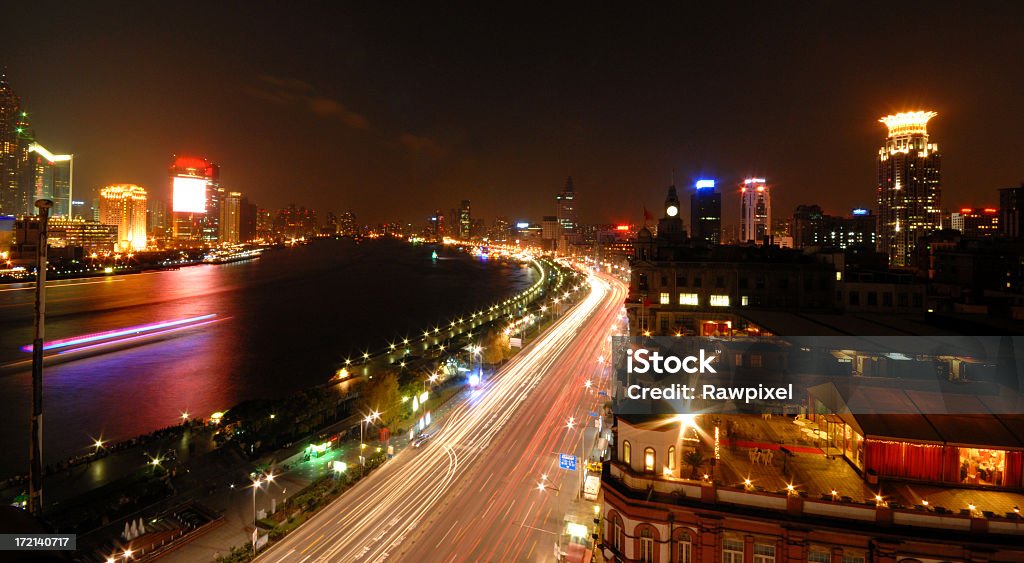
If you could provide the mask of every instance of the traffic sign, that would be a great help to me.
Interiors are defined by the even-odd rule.
[[[559,468],[572,471],[576,471],[577,467],[577,457],[573,455],[562,453],[564,454],[559,454]]]

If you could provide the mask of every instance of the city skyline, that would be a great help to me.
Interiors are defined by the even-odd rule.
[[[791,15],[688,13],[697,24],[681,31],[687,41],[664,40],[666,30],[642,17],[628,20],[625,32],[644,40],[615,54],[598,47],[597,27],[572,42],[555,32],[576,14],[552,13],[549,22],[528,24],[511,14],[470,14],[453,35],[417,54],[418,70],[405,63],[427,31],[408,23],[424,15],[428,28],[445,29],[436,16],[412,13],[387,19],[401,39],[386,47],[362,24],[395,15],[380,7],[370,13],[338,14],[361,32],[348,35],[315,29],[301,45],[239,43],[237,48],[211,52],[193,80],[155,79],[151,73],[173,67],[203,49],[213,28],[225,40],[238,34],[223,7],[179,34],[149,33],[161,21],[146,9],[109,4],[96,15],[67,12],[52,22],[70,42],[81,37],[78,28],[93,30],[80,52],[53,59],[58,71],[39,75],[21,54],[5,61],[9,78],[30,113],[39,139],[77,154],[81,190],[126,180],[153,189],[160,187],[160,165],[169,153],[202,154],[225,166],[226,183],[275,209],[293,201],[322,209],[354,209],[371,222],[422,217],[442,201],[474,200],[476,216],[507,214],[498,201],[531,218],[551,214],[546,198],[570,174],[585,197],[579,211],[581,222],[626,222],[654,203],[675,168],[681,185],[701,177],[717,177],[725,186],[750,175],[773,178],[777,209],[795,209],[813,189],[828,212],[868,205],[874,200],[871,154],[883,133],[876,116],[928,106],[943,116],[933,128],[948,155],[943,189],[957,206],[987,207],[996,203],[992,190],[1020,183],[1010,155],[1021,153],[1017,117],[1006,112],[1017,75],[1008,71],[1011,33],[992,32],[986,42],[947,41],[931,47],[939,58],[954,62],[937,74],[912,61],[862,68],[884,50],[881,39],[896,31],[883,22],[857,42],[849,36],[863,15],[810,10]],[[910,43],[935,28],[959,34],[957,10],[941,6],[903,18],[899,34]],[[754,57],[741,46],[701,41],[728,25],[739,35],[762,25],[775,30],[764,52]],[[125,32],[155,62],[144,70],[111,38]],[[1016,18],[995,11],[966,16],[997,30]],[[401,196],[387,209],[378,209],[366,193],[389,188]],[[16,19],[26,24],[4,39],[17,43],[37,19],[29,12]],[[830,87],[854,69],[867,74],[838,91]],[[90,69],[99,83],[122,85],[111,89],[81,88]],[[463,52],[462,44],[498,32],[475,53]],[[524,79],[512,89],[502,88],[509,67]],[[394,72],[367,67],[370,59],[395,62]],[[785,60],[794,75],[782,77],[770,69]],[[738,205],[738,194],[723,192],[725,211]],[[256,27],[272,25],[266,13],[250,14]],[[984,154],[991,164],[979,170],[967,164]],[[806,101],[829,91],[827,103],[809,107]],[[49,89],[53,76],[68,77],[61,89]],[[34,55],[42,56],[59,46],[44,42]],[[499,117],[480,114],[489,107],[503,108]],[[501,32],[505,23],[528,34]],[[742,85],[755,94],[729,94]],[[630,193],[615,205],[610,195]],[[604,112],[612,100],[622,111]],[[828,33],[841,40],[821,45]],[[88,63],[105,57],[101,70]],[[669,104],[665,91],[681,98]],[[708,87],[679,88],[690,82]],[[805,157],[815,165],[797,165]],[[836,189],[820,190],[823,181]]]

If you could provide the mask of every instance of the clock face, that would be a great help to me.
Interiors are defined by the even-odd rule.
[[[666,209],[667,216],[674,217],[676,216],[678,212],[678,208],[674,205],[669,205]]]

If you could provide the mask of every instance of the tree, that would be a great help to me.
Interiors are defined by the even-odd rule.
[[[706,463],[706,458],[703,452],[698,449],[694,449],[685,453],[682,457],[683,462],[691,466],[691,474],[690,478],[694,480],[698,479],[700,467]]]
[[[397,407],[400,400],[400,395],[398,379],[394,372],[386,371],[369,380],[364,383],[360,393],[361,397],[360,404],[361,410],[364,415],[374,411],[380,411],[380,424],[390,427],[398,420],[400,413]]]
[[[482,362],[493,365],[498,364],[506,358],[510,350],[508,338],[503,332],[492,328],[487,334],[484,340],[484,346]]]

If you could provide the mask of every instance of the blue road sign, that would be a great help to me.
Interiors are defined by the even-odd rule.
[[[559,454],[559,468],[569,470],[576,471],[577,463],[577,457],[573,455],[567,454]]]
[[[598,394],[601,396],[608,396],[607,392],[602,390],[601,392],[600,390]]]
[[[598,413],[593,411],[589,411],[589,416],[594,417],[598,417],[599,415]]]

